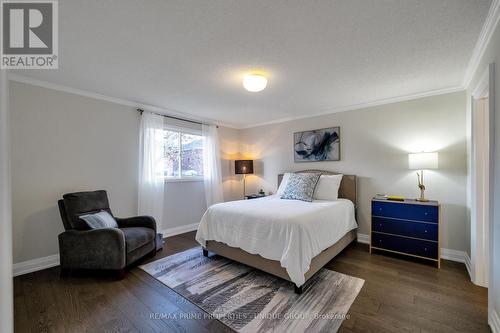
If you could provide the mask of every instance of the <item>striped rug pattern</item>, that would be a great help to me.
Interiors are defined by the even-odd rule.
[[[140,268],[201,308],[212,317],[218,319],[237,332],[336,332],[344,319],[348,317],[348,310],[364,284],[364,280],[329,270],[322,269],[306,283],[303,294],[299,295],[295,294],[293,284],[287,281],[247,266],[213,254],[209,258],[203,257],[201,248],[194,248],[141,266]]]

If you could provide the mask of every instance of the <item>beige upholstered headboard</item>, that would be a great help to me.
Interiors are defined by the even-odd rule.
[[[346,175],[344,174],[340,185],[339,192],[339,198],[343,198],[351,200],[356,206],[356,175]],[[303,170],[301,171],[297,171],[294,173],[319,173],[329,175],[339,174],[338,172],[334,172],[322,170]],[[283,174],[278,174],[278,188],[283,178]]]

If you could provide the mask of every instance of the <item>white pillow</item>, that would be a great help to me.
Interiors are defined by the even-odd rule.
[[[79,218],[80,218],[86,222],[89,227],[89,228],[93,229],[112,228],[117,228],[118,226],[116,221],[108,212],[104,211],[99,211],[101,212],[90,214],[80,215]]]
[[[321,175],[316,187],[314,194],[313,199],[318,200],[330,200],[330,201],[338,199],[338,193],[340,185],[343,175],[339,174],[340,175]]]
[[[279,187],[277,191],[277,195],[282,196],[288,183],[291,173],[285,173],[283,176],[282,180]]]

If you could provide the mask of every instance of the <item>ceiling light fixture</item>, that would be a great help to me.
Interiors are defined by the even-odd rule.
[[[261,91],[265,89],[267,85],[267,78],[262,75],[258,74],[246,74],[243,80],[243,85],[246,90],[252,92],[257,92]]]

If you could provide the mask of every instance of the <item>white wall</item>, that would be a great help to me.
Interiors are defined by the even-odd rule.
[[[204,185],[203,181],[189,181],[185,182],[169,182],[165,184],[164,226],[169,234],[168,229],[177,228],[188,225],[192,225],[199,222],[206,209],[206,203],[204,191]]]
[[[477,84],[485,70],[487,70],[490,63],[495,63],[495,85],[494,89],[495,93],[494,103],[495,107],[494,130],[495,135],[494,140],[493,173],[493,183],[494,189],[493,198],[494,202],[493,207],[493,230],[489,229],[492,234],[493,253],[490,253],[490,261],[492,265],[492,274],[490,277],[489,299],[491,303],[491,310],[496,312],[497,324],[497,328],[500,329],[500,252],[500,114],[499,116],[500,108],[500,24],[497,24],[496,28],[486,49],[482,57],[479,65],[469,86],[467,97],[470,100],[471,91]]]
[[[13,232],[14,264],[59,253],[57,236],[63,229],[56,202],[64,193],[83,190],[107,189],[113,213],[119,217],[137,215],[138,144],[140,116],[134,107],[127,106],[36,86],[11,81],[10,89],[12,121],[11,125],[12,137]],[[203,183],[199,182],[166,183],[165,212],[165,228],[179,230],[186,226],[199,222],[206,208]],[[225,199],[231,200],[234,186],[239,184],[232,179],[229,158],[238,151],[238,130],[220,127]]]
[[[224,201],[241,200],[243,196],[243,190],[242,175],[234,175],[234,161],[241,157],[240,137],[241,131],[236,129],[220,127],[219,130],[219,134],[221,150],[221,169],[223,177],[224,195]]]
[[[439,151],[439,170],[426,172],[427,198],[439,200],[442,205],[443,219],[443,248],[465,251],[466,149],[465,124],[465,92],[460,92],[374,107],[247,129],[243,130],[241,136],[243,154],[247,157],[256,159],[256,175],[249,178],[250,182],[249,191],[255,191],[261,187],[266,191],[276,191],[277,175],[284,172],[305,169],[323,169],[358,175],[358,213],[359,233],[369,234],[370,200],[377,193],[397,194],[412,198],[419,196],[415,171],[408,170],[408,160],[407,153],[413,151]],[[293,163],[293,132],[329,127],[340,126],[341,134],[341,162],[321,162]]]
[[[10,134],[8,104],[8,94],[6,72],[5,70],[0,70],[0,331],[8,333],[13,332],[13,296],[12,273],[12,233],[11,198],[10,151]]]
[[[137,213],[138,144],[139,114],[133,108],[58,91],[15,82],[10,83],[10,97],[12,144],[13,229],[15,263],[59,253],[57,236],[63,229],[56,201],[65,193],[84,190],[107,189],[112,211],[116,216],[130,216]]]
[[[206,205],[204,189],[204,185],[202,181],[190,181],[188,182],[169,182],[166,184],[165,209],[164,215],[167,228],[176,228],[176,230],[181,230],[182,226],[191,225],[199,222],[206,209]],[[234,175],[234,160],[239,157],[240,144],[239,140],[240,130],[224,127],[218,127],[221,153],[221,165],[223,180],[223,193],[225,201],[237,200],[241,199],[242,187],[241,177]]]
[[[202,181],[190,181],[182,182],[170,182],[166,183],[165,196],[165,209],[164,213],[165,223],[168,229],[174,228],[175,231],[180,230],[188,230],[181,227],[185,226],[191,226],[199,222],[206,209],[206,203],[204,189],[204,185]],[[234,175],[234,161],[239,155],[239,130],[220,126],[218,129],[220,142],[221,156],[221,170],[223,178],[223,193],[225,201],[241,199],[238,195],[241,186],[241,182],[238,177]]]

